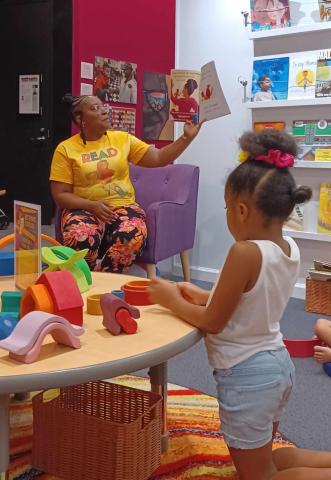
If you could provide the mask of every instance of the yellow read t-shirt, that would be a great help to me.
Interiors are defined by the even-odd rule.
[[[138,164],[150,146],[127,132],[115,131],[108,131],[98,141],[88,141],[85,146],[79,133],[58,144],[54,153],[51,166],[50,180],[57,181],[73,185],[73,193],[82,198],[92,200],[102,200],[113,206],[125,206],[135,203],[135,192],[129,176],[129,163]]]

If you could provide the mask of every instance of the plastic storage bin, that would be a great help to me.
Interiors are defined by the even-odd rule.
[[[331,281],[314,280],[308,277],[306,280],[306,293],[305,310],[309,312],[319,313],[320,314],[331,315]]]
[[[50,400],[48,391],[36,395],[33,399],[33,466],[50,474],[69,480],[147,480],[160,464],[161,450],[161,420],[162,404],[161,395],[102,381],[61,388],[56,397]]]

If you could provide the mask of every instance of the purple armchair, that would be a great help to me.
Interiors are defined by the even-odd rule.
[[[146,246],[141,255],[135,261],[147,264],[147,272],[149,277],[155,275],[156,263],[180,253],[184,279],[189,282],[190,272],[188,250],[193,247],[195,234],[199,171],[197,166],[182,164],[169,165],[165,167],[153,168],[144,168],[130,164],[130,177],[136,192],[136,200],[146,212],[148,233]]]
[[[136,192],[136,200],[146,212],[147,227],[148,233],[146,246],[139,257],[137,257],[136,262],[146,264],[148,277],[155,275],[157,262],[171,257],[176,254],[180,255],[185,282],[190,280],[190,271],[188,250],[193,248],[195,232],[199,174],[199,167],[193,165],[181,164],[169,165],[165,167],[147,168],[136,166],[130,164],[130,177]],[[62,234],[60,226],[60,210],[56,210],[55,231],[56,239],[62,243]]]

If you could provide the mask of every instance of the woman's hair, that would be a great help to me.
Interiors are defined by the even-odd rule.
[[[295,139],[287,133],[278,131],[274,129],[267,129],[260,132],[247,132],[243,134],[239,140],[240,147],[243,151],[247,152],[248,158],[245,162],[239,165],[229,176],[225,185],[235,197],[245,192],[253,198],[256,206],[267,220],[278,218],[285,221],[290,215],[296,204],[300,204],[307,201],[311,198],[312,192],[310,188],[306,186],[301,186],[297,187],[294,179],[288,168],[279,168],[262,160],[255,160],[261,155],[267,155],[270,150],[277,150],[285,154],[296,156],[297,152],[297,145]]]
[[[82,107],[85,102],[91,96],[87,95],[75,96],[69,93],[66,93],[62,98],[63,103],[65,103],[68,107],[69,105],[71,116],[73,121],[80,126],[77,122],[77,121],[76,117],[81,113],[82,109]]]
[[[184,86],[186,87],[190,96],[191,96],[193,92],[197,89],[198,85],[196,81],[197,80],[192,79],[188,79],[185,84]]]

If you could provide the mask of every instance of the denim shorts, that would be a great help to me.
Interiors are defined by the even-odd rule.
[[[230,448],[243,449],[251,449],[260,448],[268,443],[272,438],[273,423],[278,422],[284,412],[294,383],[295,368],[285,347],[278,350],[265,351],[257,353],[229,369],[214,369],[214,377],[216,381],[221,421],[221,431],[227,444]]]

